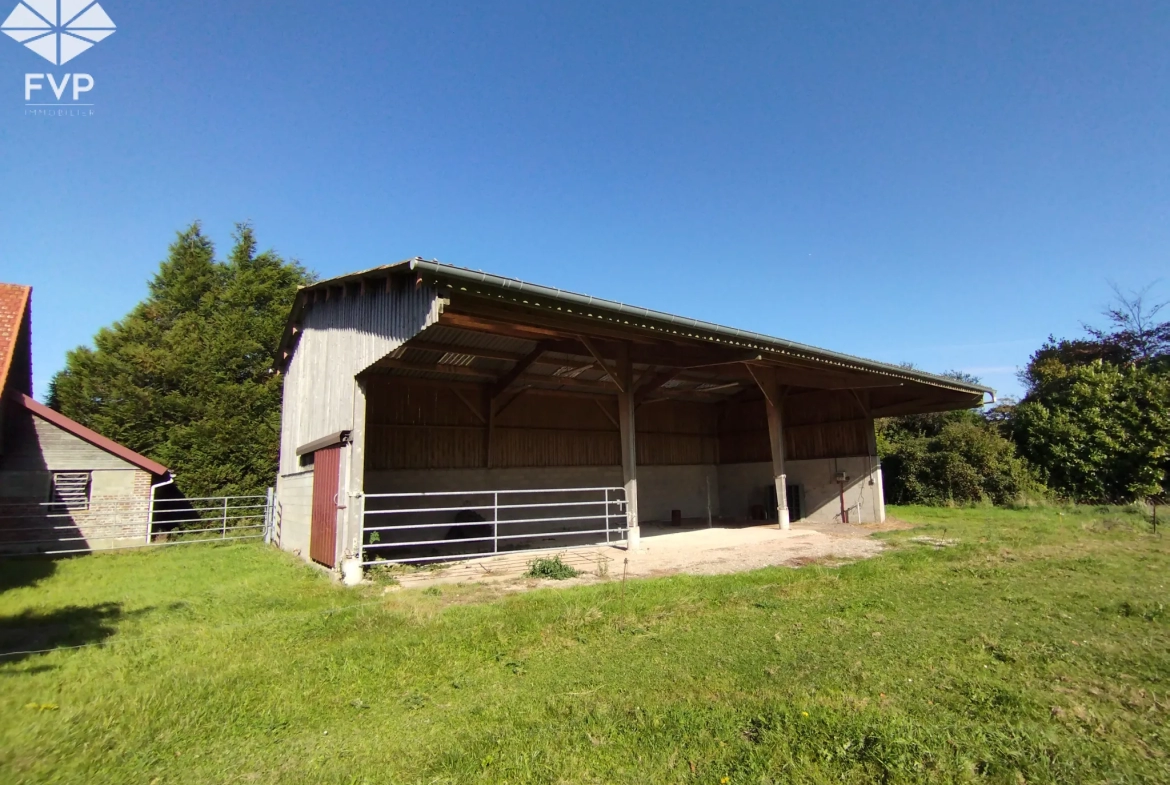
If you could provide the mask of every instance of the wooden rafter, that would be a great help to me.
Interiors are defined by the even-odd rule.
[[[618,421],[612,414],[600,398],[593,398],[596,405],[615,428],[620,430],[620,426]]]
[[[576,337],[581,343],[595,359],[601,370],[607,374],[606,378],[610,381],[617,387],[619,392],[626,393],[626,387],[622,380],[618,379],[618,374],[610,368],[605,359],[590,337],[584,335],[580,335]]]
[[[523,358],[517,361],[513,368],[498,379],[491,389],[490,396],[494,401],[526,372],[546,352],[546,345],[540,341],[533,351]]]
[[[487,420],[479,409],[464,397],[463,392],[456,388],[452,388],[452,392],[456,397],[481,423],[486,424]]]
[[[745,364],[748,370],[767,401],[773,408],[779,408],[781,404],[776,376],[773,369],[751,364]]]
[[[682,373],[682,369],[675,368],[653,374],[637,388],[634,398],[635,407],[647,401],[650,395],[661,389],[665,385],[676,378]]]
[[[424,340],[412,339],[403,346],[407,349],[419,349],[454,354],[473,356],[479,358],[510,361],[514,362],[523,359],[526,355],[518,353],[464,346],[450,345],[438,342]]]

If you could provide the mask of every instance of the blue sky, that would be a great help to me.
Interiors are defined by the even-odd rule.
[[[1109,301],[1108,281],[1134,289],[1170,270],[1170,3],[611,2],[284,2],[100,0],[119,31],[63,67],[53,66],[10,39],[0,42],[0,280],[34,285],[34,368],[38,395],[72,349],[138,302],[175,231],[199,219],[226,254],[234,221],[252,220],[261,242],[327,276],[416,256],[422,256],[933,370],[964,368],[1009,395],[1019,391],[1014,372],[1048,334],[1073,335]],[[25,117],[24,74],[91,73],[93,118]]]

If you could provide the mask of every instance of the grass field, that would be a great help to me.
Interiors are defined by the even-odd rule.
[[[0,658],[0,783],[567,783],[1170,782],[1170,539],[1152,537],[1139,518],[1115,510],[1027,511],[902,508],[890,512],[921,527],[883,535],[893,548],[877,559],[840,567],[775,568],[725,577],[678,577],[539,591],[501,596],[477,588],[381,592],[380,586],[345,591],[285,554],[250,545],[194,546],[59,561],[0,563],[0,651],[100,644]],[[911,540],[923,536],[955,542],[946,548]]]

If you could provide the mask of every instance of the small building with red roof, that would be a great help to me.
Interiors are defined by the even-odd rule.
[[[151,523],[151,509],[156,489],[171,480],[168,468],[105,437],[33,399],[31,344],[31,287],[0,283],[0,496],[0,550],[12,552],[68,553],[121,547],[148,542]]]

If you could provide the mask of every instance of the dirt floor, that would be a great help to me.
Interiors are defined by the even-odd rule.
[[[400,585],[407,588],[444,584],[494,584],[509,590],[554,586],[570,586],[622,578],[623,572],[629,577],[648,577],[683,573],[703,575],[725,574],[771,566],[799,566],[813,562],[846,562],[874,556],[883,549],[882,543],[871,536],[874,532],[908,527],[897,521],[889,520],[883,524],[854,525],[844,524],[796,524],[784,532],[773,523],[765,525],[718,523],[709,528],[687,520],[681,527],[652,524],[642,526],[641,548],[628,552],[624,544],[567,550],[532,551],[476,559],[399,576]],[[523,577],[532,559],[557,555],[582,573],[579,577],[562,581],[530,579]]]

